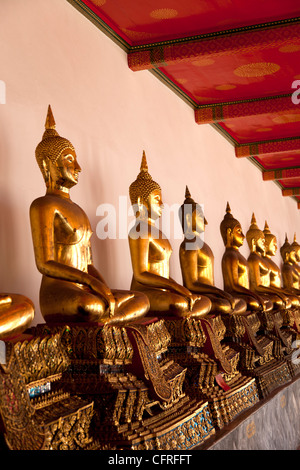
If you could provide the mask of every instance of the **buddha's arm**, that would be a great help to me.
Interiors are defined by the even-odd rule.
[[[294,294],[299,295],[300,291],[297,289],[293,287],[294,281],[294,276],[292,271],[292,267],[288,266],[283,266],[282,272],[282,276],[284,288],[291,292],[296,293]]]
[[[151,288],[155,288],[166,289],[171,290],[180,294],[186,297],[190,297],[191,294],[185,287],[178,284],[170,278],[166,278],[158,274],[153,273],[149,272],[148,267],[149,239],[147,238],[140,238],[134,239],[129,236],[129,241],[131,256],[132,265],[133,271],[133,275],[136,281],[146,287]]]
[[[291,287],[293,288],[293,292],[298,295],[300,294],[300,290],[296,287],[294,287],[295,284],[293,283],[296,283],[296,285],[299,285],[299,278],[298,273],[295,273],[294,269],[292,269],[291,278]]]
[[[248,260],[249,267],[250,281],[251,290],[254,291],[253,290],[259,294],[259,293],[263,293],[267,294],[270,293],[275,293],[275,289],[274,289],[270,286],[266,286],[262,284],[261,275],[261,270],[266,270],[265,266],[261,264],[261,262],[259,258],[254,259]]]
[[[103,282],[86,272],[80,270],[74,267],[55,260],[54,253],[54,235],[53,231],[55,212],[56,209],[51,207],[42,207],[33,203],[30,209],[30,218],[35,258],[37,268],[41,274],[54,278],[87,285],[93,290],[104,297],[109,302],[110,291]]]
[[[198,257],[197,250],[190,250],[180,249],[180,262],[182,273],[183,278],[184,286],[191,291],[196,293],[209,294],[214,294],[220,296],[229,300],[231,296],[220,289],[213,285],[202,282],[199,279],[197,261],[198,263]]]
[[[274,294],[281,299],[284,303],[285,305],[288,300],[286,296],[280,289],[276,288],[275,287],[270,285],[268,286],[264,286],[261,282],[260,269],[264,270],[265,269],[266,269],[264,265],[260,263],[259,259],[258,262],[255,262],[248,265],[252,267],[251,268],[250,271],[252,276],[255,278],[255,285],[254,283],[253,288],[259,296],[259,294],[266,294],[270,296]],[[252,289],[252,285],[251,283],[251,287]],[[253,282],[253,277],[252,280]]]
[[[95,266],[94,267],[92,256],[91,246],[89,244],[89,254],[88,269],[88,273],[92,276],[96,278],[102,282],[102,283],[108,287],[105,280],[101,274]]]
[[[103,277],[100,273],[95,267],[93,264],[89,264],[88,267],[88,273],[92,276],[99,280],[104,284],[107,286],[106,282]]]
[[[225,284],[230,287],[230,292],[250,296],[256,299],[261,306],[263,305],[262,299],[253,291],[245,287],[239,283],[239,278],[238,269],[239,263],[238,258],[232,254],[226,256],[225,259],[223,257],[223,273]]]

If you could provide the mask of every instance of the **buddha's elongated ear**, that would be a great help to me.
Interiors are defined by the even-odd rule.
[[[231,246],[233,237],[233,232],[231,228],[229,226],[226,231],[226,246]]]
[[[187,212],[185,215],[185,217],[186,229],[188,230],[192,230],[193,220],[192,213],[188,211]]]
[[[50,160],[48,159],[43,159],[42,164],[42,171],[45,182],[47,187],[50,185],[50,178],[51,180],[50,173],[50,167],[49,169]]]
[[[148,212],[147,207],[146,207],[142,197],[138,195],[137,202],[135,205],[136,209],[136,217],[144,218],[148,218]]]

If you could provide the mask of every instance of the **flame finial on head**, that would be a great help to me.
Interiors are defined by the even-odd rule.
[[[71,142],[67,139],[60,136],[56,130],[56,125],[50,104],[48,107],[47,115],[45,123],[45,130],[41,142],[37,146],[35,152],[37,162],[43,175],[45,180],[47,179],[45,167],[49,163],[49,159],[53,163],[57,161],[63,151],[67,149],[75,150]]]
[[[145,149],[143,152],[141,163],[140,169],[141,173],[143,171],[148,173],[148,166],[146,156]]]
[[[140,167],[140,171],[135,181],[130,185],[129,190],[130,199],[132,205],[137,204],[139,199],[142,203],[146,203],[149,196],[154,190],[161,190],[159,184],[154,181],[148,171],[148,167],[145,150],[143,153]]]

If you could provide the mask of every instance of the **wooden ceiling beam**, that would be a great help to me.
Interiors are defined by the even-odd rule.
[[[297,187],[293,188],[286,188],[282,189],[282,195],[285,196],[299,196],[300,194],[300,187]]]
[[[233,31],[228,33],[193,37],[171,42],[167,41],[130,50],[128,54],[128,64],[130,69],[134,71],[147,70],[151,69],[179,63],[183,61],[194,60],[207,57],[216,59],[219,57],[230,54],[231,55],[256,51],[260,52],[265,49],[272,47],[277,48],[281,46],[298,43],[300,36],[300,23],[295,23],[282,26],[278,25],[257,30]]]
[[[260,98],[249,100],[245,100],[227,103],[222,103],[205,105],[201,105],[195,109],[195,120],[197,124],[206,124],[219,122],[223,122],[229,119],[233,119],[250,116],[258,116],[270,114],[295,111],[295,105],[292,101],[292,94],[270,97],[264,99]]]
[[[292,138],[290,139],[281,139],[269,141],[263,142],[265,141],[259,142],[249,143],[237,145],[235,147],[235,154],[237,158],[269,155],[289,152],[290,153],[295,153],[300,152],[300,138]]]
[[[294,167],[290,168],[283,168],[272,170],[263,170],[262,172],[262,176],[264,181],[269,181],[282,180],[294,178],[300,178],[300,167]]]

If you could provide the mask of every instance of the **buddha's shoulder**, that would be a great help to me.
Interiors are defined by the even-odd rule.
[[[65,201],[52,195],[45,195],[35,199],[32,203],[30,207],[30,211],[34,211],[43,209],[44,210],[56,210],[61,206],[65,204]]]
[[[225,250],[223,255],[223,259],[230,259],[243,260],[244,258],[242,254],[237,250],[233,249],[235,248],[227,247]]]

